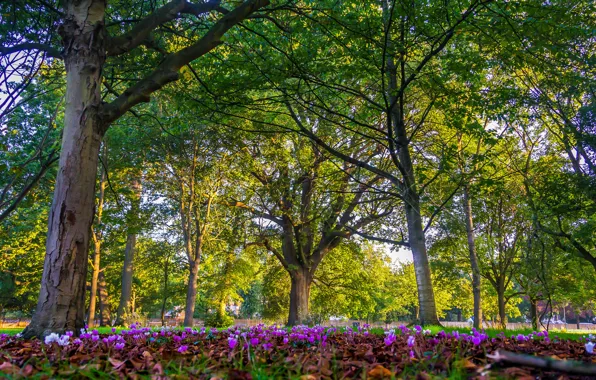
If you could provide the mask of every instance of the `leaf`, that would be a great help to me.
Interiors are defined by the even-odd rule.
[[[393,374],[391,371],[381,365],[377,365],[367,373],[368,377],[376,379],[390,378]]]

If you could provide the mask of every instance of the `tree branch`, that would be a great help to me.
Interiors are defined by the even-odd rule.
[[[112,122],[117,119],[131,108],[142,102],[148,102],[152,93],[160,89],[169,83],[176,81],[179,77],[178,71],[185,65],[209,52],[222,43],[221,39],[227,31],[259,9],[269,4],[269,0],[251,0],[243,3],[232,11],[225,15],[196,43],[168,56],[152,73],[128,89],[120,96],[112,102],[103,106],[100,113],[106,128]]]
[[[4,47],[0,46],[0,55],[7,55],[23,51],[36,50],[44,52],[48,57],[57,58],[62,59],[61,52],[57,49],[49,45],[38,43],[24,43],[16,45],[9,47]]]
[[[151,32],[161,25],[169,21],[179,18],[180,14],[193,14],[197,16],[211,11],[219,7],[220,0],[214,0],[199,4],[194,4],[190,3],[185,0],[173,0],[161,7],[151,14],[137,23],[131,30],[126,33],[108,40],[107,47],[107,56],[115,56],[125,53],[141,45],[149,36]]]

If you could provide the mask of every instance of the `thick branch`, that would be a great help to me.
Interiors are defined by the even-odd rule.
[[[220,4],[220,0],[211,1],[201,4],[194,4],[190,3],[185,0],[174,0],[161,7],[151,14],[136,24],[131,30],[124,34],[110,39],[107,45],[107,56],[113,56],[120,55],[137,47],[143,43],[149,36],[151,32],[161,25],[177,18],[184,13],[193,14],[197,16],[211,11],[217,8]]]
[[[554,370],[570,374],[585,375],[594,375],[596,372],[596,365],[577,361],[565,360],[558,360],[550,358],[543,358],[534,356],[515,354],[510,352],[498,350],[494,355],[486,355],[496,363],[500,363],[544,369],[549,370]]]
[[[0,46],[0,55],[8,55],[13,53],[17,53],[23,51],[36,50],[44,52],[48,57],[57,58],[63,59],[59,50],[49,45],[38,43],[24,43],[22,44],[16,45],[9,47],[4,47]]]
[[[178,71],[185,65],[209,52],[222,43],[221,39],[227,31],[259,9],[269,4],[269,0],[252,0],[243,3],[232,11],[222,17],[199,41],[192,45],[168,56],[152,73],[128,89],[120,96],[112,102],[102,107],[101,116],[106,126],[117,119],[134,106],[140,103],[149,101],[151,94],[179,78]]]

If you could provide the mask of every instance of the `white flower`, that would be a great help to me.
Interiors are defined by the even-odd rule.
[[[44,341],[46,345],[50,345],[51,343],[55,342],[61,346],[65,346],[69,344],[70,340],[70,336],[66,335],[64,335],[60,336],[60,335],[56,333],[52,333],[46,336]]]
[[[423,334],[425,335],[429,335],[431,334],[431,330],[427,329],[425,330],[423,330]]]
[[[62,335],[57,341],[57,343],[61,346],[66,346],[69,344],[70,340],[70,336],[66,335]]]
[[[52,343],[53,342],[57,342],[60,338],[60,336],[56,333],[51,333],[45,337],[45,344],[48,345]]]
[[[592,354],[594,353],[594,346],[596,346],[596,344],[592,343],[593,342],[589,342],[585,344],[585,348],[587,353]]]
[[[21,338],[22,337],[22,333],[18,333],[15,335],[17,338]]]

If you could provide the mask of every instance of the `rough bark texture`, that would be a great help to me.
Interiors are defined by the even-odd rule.
[[[467,184],[463,191],[464,199],[463,197],[467,237],[469,257],[472,271],[472,284],[474,308],[474,327],[478,329],[482,328],[483,321],[482,320],[481,291],[481,277],[477,254],[475,244],[475,237],[471,201]]]
[[[295,270],[290,272],[291,280],[290,303],[288,325],[292,326],[302,324],[306,324],[309,316],[309,305],[310,289],[313,277],[308,270]]]
[[[107,286],[105,278],[105,274],[102,270],[99,275],[99,297],[100,319],[100,326],[108,326],[111,324],[110,315],[110,308],[108,302],[108,297]]]
[[[199,263],[191,263],[189,270],[189,277],[187,289],[186,302],[185,309],[184,326],[188,327],[192,327],[194,325],[194,321],[193,317],[196,303],[196,299],[198,284],[198,275]]]
[[[132,180],[131,186],[133,193],[133,198],[131,204],[131,208],[127,215],[128,223],[128,233],[122,272],[121,291],[121,295],[117,312],[115,325],[123,325],[125,322],[125,315],[130,315],[131,311],[131,303],[134,257],[136,246],[138,227],[137,229],[139,215],[140,203],[142,192],[142,188],[140,176],[135,176]]]
[[[95,187],[99,151],[104,129],[98,116],[98,111],[101,104],[100,89],[103,64],[105,60],[104,35],[105,1],[93,0],[66,1],[64,8],[65,18],[60,30],[64,43],[64,58],[66,70],[66,102],[63,137],[60,159],[60,169],[57,174],[54,196],[49,218],[45,261],[37,307],[30,324],[22,334],[28,338],[35,336],[41,337],[53,332],[78,331],[84,326],[85,310],[85,288],[90,230],[94,215]]]

